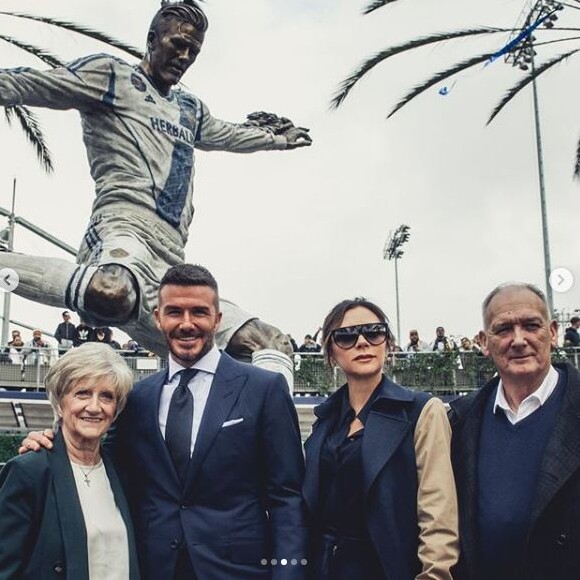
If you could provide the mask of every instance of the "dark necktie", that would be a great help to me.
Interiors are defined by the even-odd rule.
[[[198,370],[189,368],[181,371],[180,381],[171,398],[166,425],[165,438],[167,447],[181,481],[185,482],[190,456],[194,402],[192,393],[188,387],[190,380],[197,374]]]

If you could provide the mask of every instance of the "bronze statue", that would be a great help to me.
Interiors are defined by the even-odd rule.
[[[194,0],[165,2],[152,20],[147,37],[147,51],[139,66],[133,66],[115,57],[99,54],[77,59],[66,66],[46,71],[27,69],[4,70],[0,72],[0,105],[26,105],[60,109],[77,109],[81,115],[84,141],[96,190],[93,212],[75,264],[62,260],[8,253],[0,253],[0,267],[10,267],[18,272],[21,281],[16,293],[29,299],[78,312],[83,319],[94,326],[114,325],[122,329],[147,348],[161,355],[166,352],[165,343],[152,318],[159,281],[167,268],[184,261],[184,250],[193,213],[194,149],[245,152],[273,149],[292,149],[312,144],[307,129],[295,126],[289,119],[268,113],[252,113],[243,124],[229,123],[213,117],[204,103],[194,95],[175,87],[199,54],[208,25],[206,16]],[[271,348],[292,352],[287,337],[277,330],[224,300],[224,322],[218,337],[219,345],[235,356],[249,356],[254,349]]]

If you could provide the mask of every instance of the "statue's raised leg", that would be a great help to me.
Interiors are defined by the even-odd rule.
[[[67,308],[65,300],[69,283],[78,269],[77,265],[62,259],[31,256],[15,253],[1,252],[0,257],[0,268],[10,268],[17,272],[19,279],[19,283],[14,293],[30,300],[59,308]]]

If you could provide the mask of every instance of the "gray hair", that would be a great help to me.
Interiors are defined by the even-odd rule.
[[[90,384],[106,380],[114,389],[117,403],[116,408],[116,416],[123,410],[133,383],[133,375],[123,358],[108,345],[100,343],[86,343],[79,347],[70,349],[51,367],[45,378],[45,388],[57,422],[59,418],[58,412],[63,398],[80,382],[85,381]]]
[[[537,296],[541,301],[544,307],[544,313],[547,319],[551,318],[547,301],[545,294],[536,286],[530,283],[520,282],[508,282],[496,286],[485,298],[482,304],[482,316],[485,328],[487,328],[489,322],[488,317],[490,304],[494,297],[507,290],[528,290]]]

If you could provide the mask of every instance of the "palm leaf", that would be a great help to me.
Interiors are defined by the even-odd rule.
[[[38,158],[47,173],[52,173],[54,168],[51,154],[46,144],[42,130],[35,114],[30,111],[27,107],[21,106],[5,107],[5,115],[7,122],[11,125],[13,114],[17,118],[28,140],[32,145],[36,152]]]
[[[331,108],[334,109],[338,108],[346,98],[356,83],[375,66],[387,59],[398,54],[420,47],[453,39],[485,34],[492,34],[500,32],[509,32],[509,29],[485,28],[466,29],[453,32],[439,33],[419,38],[414,40],[390,47],[380,52],[368,59],[346,79],[341,83],[337,91],[331,101]]]
[[[125,52],[139,59],[143,58],[143,52],[138,49],[119,40],[109,35],[85,26],[51,18],[16,12],[0,11],[0,14],[41,22],[74,32],[107,44]]]
[[[363,9],[363,14],[368,14],[388,4],[390,4],[398,0],[375,0],[372,2]]]
[[[400,109],[416,97],[436,84],[466,69],[481,63],[489,59],[494,53],[486,53],[471,58],[455,65],[451,68],[436,74],[420,85],[414,88],[401,99],[388,115],[388,118],[395,114]]]
[[[574,173],[574,177],[578,179],[580,179],[580,141],[579,141],[577,146],[576,155],[576,159]]]
[[[533,69],[531,73],[526,76],[509,90],[495,107],[486,124],[489,125],[491,122],[504,107],[524,88],[535,79],[555,65],[559,63],[580,50],[580,49],[575,49],[554,58]]]
[[[10,36],[0,35],[0,39],[21,49],[35,56],[45,63],[54,68],[55,67],[62,66],[62,62],[58,57],[42,48],[20,41]]]

